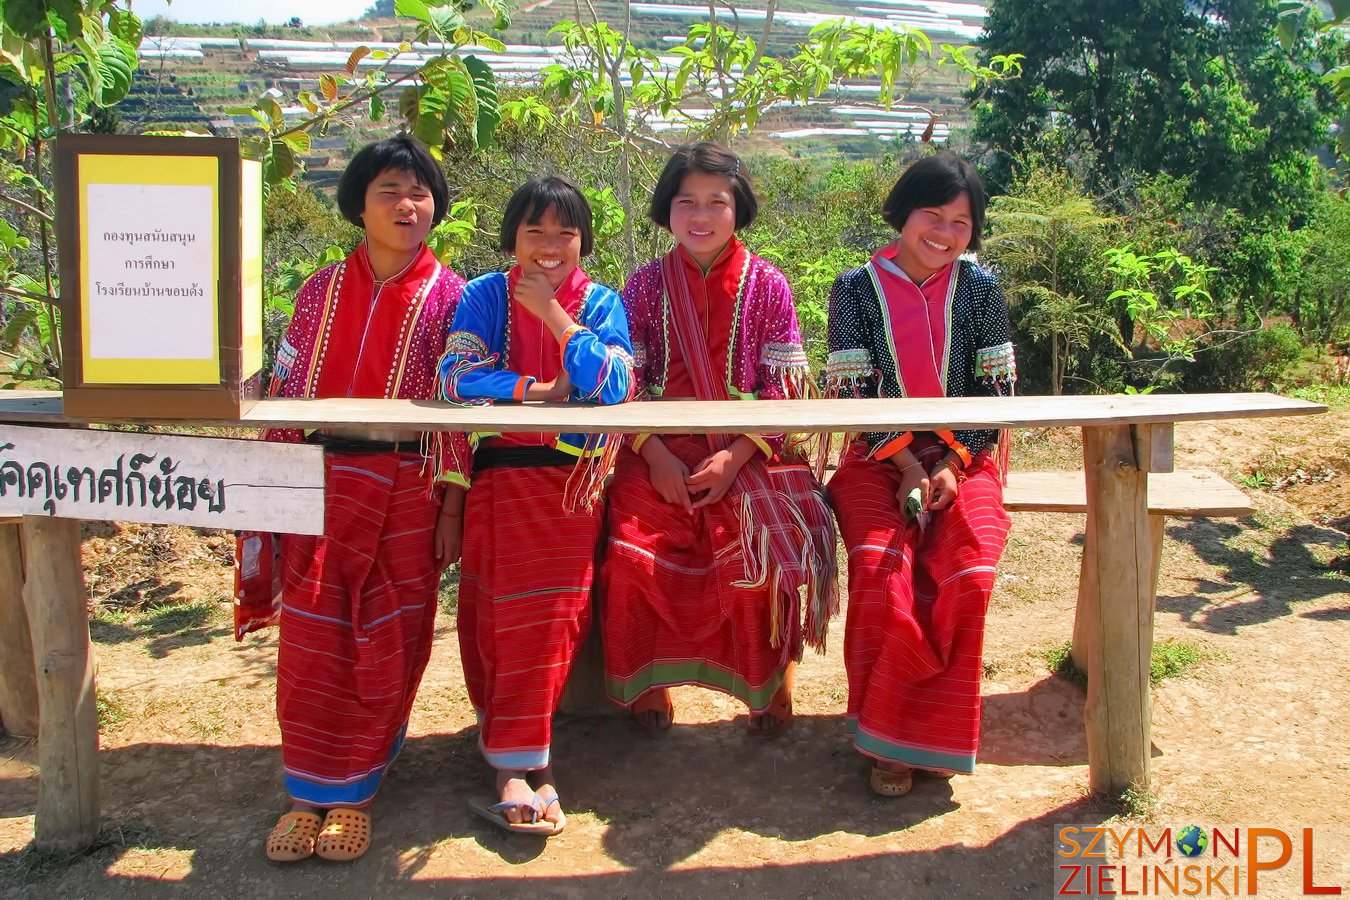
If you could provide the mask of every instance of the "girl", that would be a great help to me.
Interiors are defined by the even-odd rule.
[[[576,652],[589,627],[593,563],[602,521],[596,501],[611,442],[603,436],[524,433],[474,436],[473,478],[463,513],[475,522],[465,539],[458,608],[458,632],[469,695],[480,718],[480,747],[496,773],[497,804],[471,807],[497,825],[515,831],[556,835],[565,825],[551,766],[551,723]],[[515,192],[506,207],[499,246],[517,261],[508,272],[483,275],[467,285],[440,368],[444,398],[455,403],[565,399],[617,404],[631,397],[631,347],[621,301],[611,289],[591,282],[578,261],[592,250],[592,213],[583,195],[565,178],[534,178]]]
[[[332,861],[360,857],[370,845],[369,804],[403,740],[410,709],[430,652],[440,570],[457,556],[458,530],[444,529],[433,540],[440,504],[425,473],[422,435],[415,433],[315,433],[281,430],[265,436],[272,440],[317,442],[325,446],[325,527],[322,536],[283,535],[277,698],[285,782],[294,808],[280,819],[265,844],[269,859],[289,863],[315,854]],[[464,281],[439,263],[423,241],[448,208],[448,189],[441,170],[423,146],[404,136],[371,144],[358,152],[342,175],[336,196],[343,216],[365,230],[365,239],[346,260],[317,272],[300,290],[293,319],[279,348],[270,393],[286,397],[435,398],[437,363]],[[269,576],[260,606],[242,589],[236,612],[238,636],[276,620]],[[258,555],[241,555],[242,584],[249,584]]]
[[[1003,508],[995,431],[866,434],[849,447],[829,487],[849,561],[849,598],[844,655],[849,681],[848,715],[858,752],[875,760],[869,785],[884,797],[908,793],[915,772],[943,777],[973,771],[979,733],[981,657],[984,617],[1010,522]],[[943,152],[913,164],[895,184],[881,212],[900,236],[863,266],[840,275],[833,286],[829,309],[827,390],[834,395],[897,397],[979,396],[1011,393],[1016,374],[1005,296],[992,274],[960,256],[968,249],[979,249],[985,206],[984,188],[969,162]],[[920,508],[912,517],[904,509],[915,490]]]
[[[689,683],[726,692],[748,704],[750,734],[768,736],[789,726],[791,714],[790,662],[801,654],[800,588],[810,588],[812,634],[820,638],[834,598],[833,523],[814,479],[781,434],[725,436],[647,434],[621,451],[611,489],[603,632],[609,698],[632,710],[639,725],[656,731],[671,727],[673,715],[669,686]],[[634,338],[638,387],[648,399],[746,400],[803,396],[807,382],[807,366],[790,289],[779,270],[747,251],[734,234],[754,221],[758,205],[749,177],[736,155],[711,143],[677,148],[665,166],[650,205],[651,220],[674,235],[677,247],[632,275],[623,294]]]

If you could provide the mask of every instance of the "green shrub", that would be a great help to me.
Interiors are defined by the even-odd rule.
[[[1267,388],[1279,381],[1300,357],[1302,346],[1297,332],[1288,324],[1277,323],[1228,342],[1217,341],[1196,354],[1195,362],[1187,365],[1183,371],[1182,386],[1187,391],[1241,391]]]

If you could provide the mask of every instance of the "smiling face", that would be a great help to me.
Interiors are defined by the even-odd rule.
[[[670,215],[670,230],[676,239],[702,268],[706,269],[713,263],[735,233],[736,220],[735,201],[731,180],[723,175],[694,171],[686,175],[671,202]]]
[[[428,188],[419,181],[413,172],[388,168],[375,177],[367,187],[361,216],[372,255],[411,258],[424,241],[432,226],[435,210],[434,198]]]
[[[973,230],[973,219],[969,195],[963,192],[943,206],[915,208],[903,224],[898,242],[897,264],[916,282],[920,282],[957,259],[970,246]]]
[[[517,230],[514,253],[523,274],[543,273],[556,290],[578,266],[581,253],[582,238],[579,228],[565,225],[553,206],[544,209],[537,222],[522,221]]]

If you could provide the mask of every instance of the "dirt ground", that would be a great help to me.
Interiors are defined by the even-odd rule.
[[[1319,827],[1317,882],[1350,887],[1350,699],[1350,588],[1345,531],[1350,530],[1350,407],[1324,417],[1181,426],[1178,432],[1179,466],[1206,466],[1255,485],[1256,514],[1244,520],[1169,521],[1158,600],[1157,637],[1187,646],[1195,661],[1153,689],[1153,798],[1125,808],[1088,796],[1082,687],[1050,672],[1046,658],[1071,637],[1083,522],[1077,515],[1017,514],[988,620],[982,744],[977,774],[948,783],[924,781],[904,800],[874,798],[844,734],[845,679],[841,657],[842,616],[826,656],[809,656],[798,671],[794,727],[773,741],[747,737],[743,711],[723,696],[687,689],[676,692],[677,726],[660,738],[638,732],[622,717],[560,719],[554,751],[570,826],[548,842],[495,831],[466,810],[466,799],[490,799],[490,773],[477,754],[475,721],[465,695],[451,618],[441,616],[432,660],[414,711],[408,743],[376,802],[374,848],[355,864],[270,864],[261,842],[283,805],[274,710],[275,634],[235,644],[228,625],[231,542],[219,535],[132,526],[96,526],[86,541],[86,575],[99,609],[92,626],[103,706],[101,765],[104,834],[97,850],[74,858],[43,857],[30,850],[37,793],[36,747],[12,739],[0,754],[0,896],[141,897],[169,888],[191,897],[487,895],[708,897],[748,891],[750,896],[968,898],[1052,895],[1053,824],[1129,821]],[[1069,430],[1019,434],[1019,467],[1078,466],[1076,435]],[[1296,885],[1283,883],[1260,896],[1295,896]]]

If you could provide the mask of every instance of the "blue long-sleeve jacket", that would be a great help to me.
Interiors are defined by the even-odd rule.
[[[450,402],[478,404],[521,400],[535,376],[507,369],[507,347],[511,315],[518,315],[509,299],[507,273],[496,272],[477,277],[465,286],[438,369],[442,396]],[[633,388],[633,360],[626,316],[619,296],[609,288],[590,281],[572,318],[582,327],[568,337],[562,349],[561,365],[574,386],[568,402],[619,403],[631,399]],[[604,438],[579,434],[565,434],[557,436],[557,448],[578,455],[598,454],[605,446]]]

